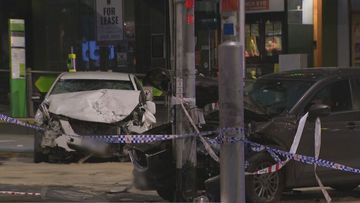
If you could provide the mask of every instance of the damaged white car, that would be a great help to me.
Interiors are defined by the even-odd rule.
[[[154,115],[156,112],[155,103],[147,100],[140,81],[132,74],[109,72],[77,72],[75,73],[62,73],[56,80],[45,97],[44,101],[40,105],[35,116],[35,120],[37,124],[45,129],[45,131],[37,131],[35,136],[34,147],[34,162],[40,162],[44,161],[53,162],[70,162],[90,155],[106,157],[123,156],[128,156],[124,152],[123,145],[116,144],[112,145],[101,143],[85,142],[82,136],[97,135],[138,134],[149,129],[157,121]]]

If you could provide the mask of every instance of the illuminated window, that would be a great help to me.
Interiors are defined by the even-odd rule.
[[[282,52],[282,25],[280,21],[276,21],[272,22],[271,21],[267,21],[265,27],[265,45],[266,55],[269,56],[277,55]]]
[[[246,47],[245,56],[248,57],[255,57],[260,55],[259,50],[258,44],[259,36],[259,24],[255,24],[257,23],[253,24],[248,24],[245,26],[245,30],[246,34],[245,37],[246,43]]]

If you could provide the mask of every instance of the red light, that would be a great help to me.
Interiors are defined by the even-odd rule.
[[[194,16],[189,14],[188,16],[187,14],[187,24],[193,24],[194,22]]]
[[[194,0],[185,0],[185,7],[186,9],[190,9],[194,7]]]

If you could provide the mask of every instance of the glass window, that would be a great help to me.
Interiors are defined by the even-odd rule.
[[[342,80],[344,81],[339,81],[331,84],[327,86],[318,92],[311,101],[311,104],[324,104],[328,105],[331,109],[332,112],[344,111],[352,109],[352,105],[350,89],[348,80]]]
[[[58,81],[53,90],[51,94],[57,94],[74,92],[89,91],[103,89],[125,90],[134,90],[134,88],[131,82],[132,81],[111,80],[91,80],[85,79],[77,80],[73,79],[69,79],[67,80],[62,80]]]
[[[266,55],[269,56],[278,55],[282,50],[282,25],[280,21],[267,21],[265,27],[265,45]]]
[[[259,38],[259,24],[257,23],[253,23],[255,24],[248,24],[245,26],[245,30],[246,34],[245,33],[246,47],[245,56],[248,57],[255,57],[260,55],[259,50],[258,44]]]
[[[313,24],[313,9],[314,1],[312,0],[288,0],[287,3],[288,19],[287,17],[288,23],[289,24]]]
[[[271,116],[274,116],[286,111],[290,110],[303,95],[313,84],[314,82],[310,81],[292,80],[275,80],[277,79],[268,80],[258,79],[252,86],[247,86],[246,91],[246,96],[244,100],[249,102],[256,106],[260,107],[265,113]]]
[[[358,110],[360,110],[360,79],[354,79],[350,80],[351,82],[352,102],[353,100],[353,109]]]

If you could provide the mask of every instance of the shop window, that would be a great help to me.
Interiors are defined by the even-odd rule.
[[[247,15],[248,18],[247,23],[245,26],[245,55],[248,63],[273,63],[278,61],[278,55],[284,52],[284,29],[283,25],[284,23],[282,14],[276,14],[272,13],[270,14],[255,14]]]
[[[288,24],[313,24],[313,0],[288,0],[287,2],[288,20]]]
[[[255,24],[257,23],[253,24],[247,24],[245,27],[245,31],[246,33],[245,37],[246,43],[246,47],[245,56],[248,57],[256,57],[260,55],[259,50],[258,44],[259,38],[259,24]]]
[[[277,21],[274,22],[268,21],[265,24],[265,47],[266,55],[269,56],[278,55],[282,50],[282,26],[281,22]]]

